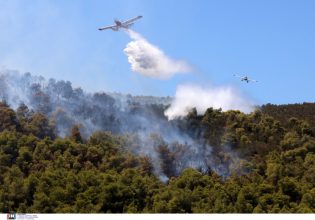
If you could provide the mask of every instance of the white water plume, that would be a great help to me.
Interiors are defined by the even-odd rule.
[[[149,77],[159,79],[168,79],[172,77],[177,74],[187,73],[193,70],[185,61],[179,60],[175,60],[169,57],[161,50],[156,46],[150,43],[143,37],[139,34],[131,30],[126,31],[130,37],[134,41],[129,42],[123,52],[128,56],[128,61],[131,65],[132,72],[133,71]]]

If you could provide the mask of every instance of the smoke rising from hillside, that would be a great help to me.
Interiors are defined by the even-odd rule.
[[[169,57],[162,51],[157,47],[148,42],[148,41],[139,34],[131,30],[126,30],[128,34],[133,41],[129,42],[123,52],[128,56],[128,61],[131,65],[132,72],[133,71],[149,77],[159,79],[168,79],[177,74],[190,72],[192,69],[185,61],[175,60]]]
[[[244,112],[249,113],[254,110],[254,105],[249,101],[240,95],[238,91],[230,87],[211,87],[205,88],[195,85],[179,85],[177,88],[174,100],[172,102],[170,107],[165,111],[165,115],[171,120],[176,118],[185,116],[192,108],[196,108],[198,114],[203,114],[210,107],[217,109],[221,108],[223,111],[232,110],[239,110]]]
[[[238,161],[238,157],[233,154],[229,162],[218,162],[217,155],[213,153],[213,149],[203,135],[203,130],[199,128],[201,130],[190,132],[190,127],[184,119],[169,121],[164,114],[167,107],[172,101],[170,98],[138,96],[139,97],[114,93],[85,93],[81,88],[72,88],[70,81],[57,81],[53,79],[47,80],[40,76],[33,76],[28,73],[22,75],[16,72],[10,71],[2,71],[0,74],[0,98],[8,103],[12,108],[17,109],[21,103],[26,104],[30,111],[30,118],[33,112],[40,112],[48,117],[51,122],[56,125],[56,131],[59,136],[64,137],[69,135],[73,126],[79,124],[81,129],[81,135],[87,138],[96,131],[108,131],[115,134],[127,135],[132,141],[126,144],[126,148],[136,155],[143,156],[147,156],[151,159],[155,174],[162,180],[168,179],[166,177],[179,175],[184,168],[191,167],[205,172],[212,170],[223,176],[228,175],[232,166]],[[175,104],[178,103],[178,95],[183,94],[179,92],[175,100]],[[163,163],[168,165],[171,169],[166,170]],[[196,96],[188,95],[188,101]],[[200,93],[196,88],[193,92]],[[179,112],[178,105],[175,112]],[[169,110],[174,108],[174,103]],[[206,102],[203,107],[205,108]]]

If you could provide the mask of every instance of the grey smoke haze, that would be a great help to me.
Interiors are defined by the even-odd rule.
[[[132,71],[139,73],[146,76],[158,79],[168,79],[177,74],[187,73],[193,71],[189,64],[184,61],[180,60],[175,60],[169,57],[161,50],[157,47],[148,42],[146,39],[139,34],[131,30],[127,30],[126,32],[130,37],[133,41],[129,42],[123,52],[128,56],[128,61],[131,65]]]
[[[178,85],[175,96],[169,108],[165,111],[165,115],[167,116],[169,120],[172,120],[179,117],[184,117],[192,108],[196,108],[198,114],[203,114],[210,107],[217,109],[221,108],[223,111],[232,110],[239,110],[246,113],[251,113],[254,109],[254,104],[244,97],[235,89],[231,87],[209,87],[205,88],[197,85]]]
[[[13,71],[2,71],[0,74],[0,98],[7,101],[10,106],[15,109],[22,103],[26,104],[30,110],[41,112],[47,116],[51,121],[55,122],[58,134],[63,137],[69,135],[73,125],[80,124],[82,129],[82,135],[88,138],[93,132],[100,131],[109,131],[115,134],[129,134],[133,141],[125,146],[136,155],[147,156],[151,159],[154,169],[155,174],[162,180],[167,179],[167,173],[162,169],[161,162],[163,159],[163,152],[169,152],[174,158],[173,164],[170,164],[173,175],[179,175],[184,168],[191,167],[206,172],[210,169],[215,171],[219,174],[225,176],[229,174],[230,167],[233,167],[236,162],[238,157],[234,155],[228,164],[220,162],[213,153],[213,148],[207,142],[202,135],[202,129],[199,136],[192,136],[187,130],[180,128],[187,123],[183,120],[169,121],[164,114],[167,107],[172,101],[170,98],[138,96],[137,97],[115,93],[113,94],[101,92],[92,94],[86,93],[81,88],[72,88],[70,81],[57,81],[53,79],[47,80],[40,76],[33,76],[28,73],[22,75]]]

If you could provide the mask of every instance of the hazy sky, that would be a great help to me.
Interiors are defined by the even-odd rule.
[[[191,83],[203,85],[232,86],[237,88],[258,104],[270,102],[277,103],[314,102],[315,68],[315,1],[311,0],[266,0],[262,1],[242,0],[218,1],[206,0],[118,0],[114,1],[94,0],[89,1],[81,0],[66,1],[62,0],[0,0],[0,69],[13,69],[38,75],[71,81],[74,86],[80,86],[87,91],[114,91],[135,94],[174,96],[177,85]],[[151,43],[164,51],[167,56],[186,61],[195,69],[191,73],[178,75],[166,80],[152,79],[133,72],[123,50],[131,40],[125,32],[97,31],[98,27],[112,24],[114,17],[123,20],[138,15],[144,15],[133,28]],[[246,74],[260,81],[256,84],[244,84],[233,77],[233,73]]]

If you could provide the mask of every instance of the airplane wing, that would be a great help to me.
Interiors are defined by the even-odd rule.
[[[238,78],[242,78],[244,77],[236,74],[234,74],[232,75]]]
[[[127,24],[131,23],[143,17],[144,16],[138,16],[136,17],[123,22],[122,23],[126,25]]]
[[[247,79],[251,82],[259,82],[257,80],[249,79]]]
[[[102,27],[97,30],[101,30],[99,31],[103,30],[110,29],[117,27],[117,25],[111,25],[113,26],[108,26]]]

